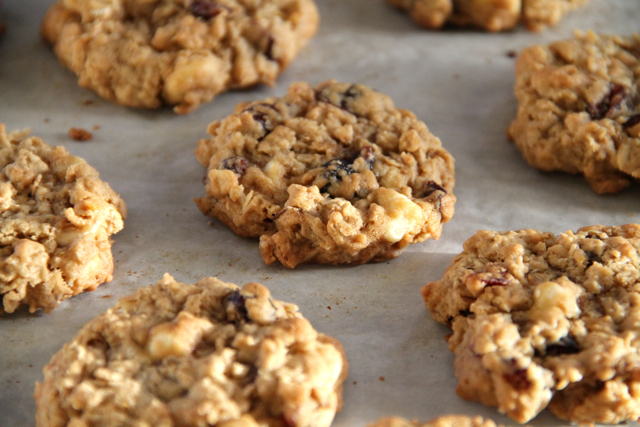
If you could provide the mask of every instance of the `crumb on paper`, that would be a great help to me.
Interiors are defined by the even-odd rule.
[[[510,58],[516,58],[518,54],[516,50],[509,50],[508,52],[507,50],[506,56]]]
[[[93,125],[93,130],[96,131],[100,129],[100,126],[98,125]]]
[[[83,100],[83,105],[89,106],[87,105],[93,105],[94,103],[94,101],[92,100],[85,100],[84,102]]]
[[[50,121],[50,119],[49,118],[45,118],[44,121],[45,123],[49,123]]]
[[[385,381],[385,377],[384,376],[380,376],[379,379],[379,381],[383,382]]]
[[[91,140],[93,136],[91,133],[84,129],[80,128],[70,128],[68,133],[71,138],[77,141],[87,141]]]
[[[101,298],[105,299],[110,298],[113,296],[111,295],[105,295],[101,297]]]

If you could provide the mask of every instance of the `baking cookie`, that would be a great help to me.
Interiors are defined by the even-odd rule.
[[[408,11],[415,22],[424,27],[431,29],[438,29],[449,23],[459,26],[474,26],[485,30],[494,32],[508,30],[514,28],[521,20],[529,30],[540,31],[546,27],[557,24],[566,13],[585,4],[588,0],[500,0],[496,1],[476,0],[387,0],[392,4],[397,7]]]
[[[316,332],[295,305],[271,299],[269,291],[260,284],[250,283],[241,287],[212,278],[206,278],[193,285],[180,284],[167,274],[157,285],[145,287],[122,299],[111,309],[89,322],[70,343],[55,355],[44,369],[44,382],[36,384],[36,427],[87,426],[143,426],[292,427],[328,427],[341,405],[342,383],[347,374],[347,362],[340,344],[336,340]]]
[[[51,147],[36,137],[28,137],[28,132],[5,133],[5,125],[0,124],[0,293],[2,300],[0,311],[13,312],[21,305],[28,305],[31,312],[41,308],[48,313],[63,300],[96,287],[111,280],[113,267],[110,235],[122,230],[126,209],[125,204],[107,184],[99,179],[98,173],[82,159],[72,156],[62,147]]]
[[[454,367],[459,383],[457,392],[462,398],[493,406],[520,423],[530,420],[547,406],[559,418],[582,424],[601,423],[612,424],[636,420],[640,415],[640,259],[640,225],[630,224],[617,227],[591,226],[557,235],[531,230],[508,232],[480,231],[464,243],[464,252],[457,255],[441,280],[429,283],[422,290],[425,303],[433,318],[452,327],[453,333],[448,340],[450,349],[455,355]]]
[[[202,165],[209,168],[205,178],[206,195],[196,201],[201,211],[220,220],[242,237],[260,237],[260,248],[264,262],[268,264],[278,261],[290,269],[301,263],[313,262],[333,264],[378,261],[394,258],[409,244],[440,236],[442,225],[453,216],[455,197],[451,192],[454,186],[453,159],[440,142],[411,112],[395,108],[390,98],[362,85],[330,82],[321,83],[316,89],[305,83],[293,83],[285,97],[238,105],[234,114],[221,121],[212,122],[207,130],[213,137],[199,141],[196,156]]]
[[[411,421],[397,417],[393,417],[383,418],[374,423],[369,424],[368,427],[503,427],[501,426],[497,426],[491,419],[484,419],[478,416],[473,417],[458,415],[447,415],[425,422]]]
[[[48,11],[42,23],[41,32],[45,41],[52,45],[61,62],[79,76],[79,85],[96,91],[100,96],[127,106],[143,108],[158,108],[164,104],[174,106],[177,113],[188,113],[225,90],[249,87],[260,83],[272,85],[282,70],[287,67],[308,39],[315,33],[318,22],[318,14],[313,0],[96,0],[89,1],[59,0]]]
[[[544,171],[558,171],[583,174],[596,193],[615,193],[629,185],[631,178],[640,178],[640,108],[638,86],[640,79],[640,35],[627,38],[576,32],[574,39],[557,42],[547,46],[533,46],[523,51],[517,61],[515,92],[519,102],[518,114],[507,132],[531,165]]]

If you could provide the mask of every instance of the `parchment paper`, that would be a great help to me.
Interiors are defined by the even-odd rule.
[[[505,129],[517,110],[512,90],[514,61],[506,52],[571,36],[573,28],[625,34],[640,30],[640,0],[594,0],[585,8],[571,14],[558,26],[541,33],[528,33],[521,28],[511,33],[487,34],[472,30],[424,31],[382,0],[317,0],[323,21],[318,34],[272,88],[264,87],[222,95],[189,116],[178,116],[168,109],[149,112],[120,107],[76,86],[76,77],[59,65],[52,52],[39,40],[38,26],[50,0],[3,0],[0,16],[9,28],[0,40],[0,119],[9,129],[28,128],[52,145],[64,145],[73,154],[85,158],[128,203],[129,215],[113,246],[115,261],[114,280],[92,292],[68,300],[50,314],[21,312],[0,319],[0,426],[33,427],[35,407],[32,396],[35,381],[42,379],[42,367],[87,321],[114,304],[117,298],[159,280],[166,271],[187,284],[209,275],[238,284],[256,280],[267,285],[276,298],[297,303],[318,330],[338,338],[343,343],[351,366],[344,393],[344,408],[333,424],[338,427],[361,427],[385,414],[425,420],[445,413],[481,414],[511,426],[515,424],[492,409],[456,397],[451,355],[442,336],[449,330],[431,320],[418,293],[424,282],[439,279],[465,240],[480,229],[511,229],[530,228],[559,232],[599,223],[615,225],[638,221],[640,186],[636,184],[618,195],[597,196],[580,176],[540,173],[527,165],[515,147],[506,140]],[[239,238],[222,225],[200,214],[192,199],[203,194],[201,179],[204,171],[192,155],[199,138],[205,137],[208,122],[227,116],[238,102],[284,94],[289,84],[296,81],[320,82],[330,78],[367,84],[391,96],[399,107],[413,110],[456,158],[456,213],[439,240],[413,245],[395,261],[354,267],[303,266],[293,270],[263,265],[256,241]],[[91,142],[78,143],[66,136],[70,127],[90,128],[99,125]],[[530,424],[536,426],[564,424],[546,411]]]

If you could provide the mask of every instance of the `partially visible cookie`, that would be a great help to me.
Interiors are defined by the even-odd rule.
[[[524,50],[517,61],[515,92],[519,102],[518,113],[508,130],[509,135],[531,165],[544,171],[559,171],[583,174],[596,193],[615,193],[629,185],[632,178],[640,179],[640,108],[638,84],[640,80],[640,35],[622,37],[576,32],[574,39],[556,42],[548,46],[534,46]]]
[[[523,22],[529,30],[538,31],[548,26],[556,25],[566,13],[585,4],[588,0],[499,0],[495,1],[477,0],[387,0],[395,6],[407,10],[414,21],[424,27],[431,29],[438,29],[449,23],[459,26],[474,26],[489,31],[495,32],[509,30],[515,27],[519,22]]]
[[[390,98],[365,86],[328,81],[314,88],[305,83],[293,83],[285,97],[238,105],[234,114],[223,120],[211,123],[208,128],[211,138],[201,140],[196,151],[197,158],[207,169],[204,197],[196,200],[201,211],[220,220],[242,237],[259,237],[263,260],[268,264],[278,261],[290,268],[309,262],[334,264],[379,261],[396,257],[409,244],[440,236],[442,225],[453,216],[455,197],[451,192],[454,186],[453,158],[442,146],[440,141],[411,112],[395,108]]]
[[[2,301],[0,312],[12,312],[22,305],[28,305],[31,312],[41,308],[48,313],[63,300],[96,287],[111,280],[113,267],[110,236],[122,229],[126,208],[119,196],[104,182],[100,180],[97,172],[83,160],[70,154],[62,147],[51,147],[37,137],[29,137],[27,132],[6,133],[4,125],[0,124],[0,294]]]
[[[457,392],[462,398],[493,406],[520,423],[530,420],[547,406],[558,418],[582,424],[601,423],[612,424],[637,420],[640,414],[640,282],[640,225],[630,224],[617,227],[594,226],[558,235],[531,230],[507,232],[480,231],[464,243],[464,251],[457,255],[441,280],[429,283],[421,291],[433,319],[451,326],[453,333],[448,340],[450,349],[455,355],[454,370],[459,381]]]
[[[163,105],[175,106],[176,113],[188,113],[223,91],[251,86],[261,83],[271,85],[317,29],[318,14],[313,0],[98,0],[94,1],[58,0],[45,15],[41,29],[43,39],[52,45],[60,61],[79,76],[79,85],[96,91],[100,96],[127,106],[143,108],[157,108]]]
[[[425,422],[419,422],[415,420],[411,421],[397,417],[393,417],[383,418],[375,422],[368,425],[368,427],[503,427],[499,425],[497,426],[491,419],[484,419],[479,416],[474,417],[459,415],[447,415]]]
[[[336,340],[316,332],[295,305],[272,299],[268,290],[260,284],[250,283],[241,287],[212,278],[206,278],[193,285],[179,283],[167,274],[157,284],[139,289],[133,294],[120,299],[114,307],[86,324],[76,337],[54,356],[44,370],[44,381],[36,384],[36,427],[81,426],[106,426],[259,427],[329,427],[335,414],[341,407],[342,384],[347,374],[347,362],[341,346]]]

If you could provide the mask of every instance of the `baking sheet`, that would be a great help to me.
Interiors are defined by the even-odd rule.
[[[487,34],[470,30],[424,31],[382,0],[317,0],[322,18],[320,31],[272,88],[264,87],[222,95],[189,116],[175,116],[170,110],[140,111],[118,106],[76,86],[76,77],[60,66],[51,51],[38,40],[38,24],[51,0],[3,0],[0,15],[9,28],[0,41],[0,119],[9,129],[28,128],[52,145],[64,145],[73,154],[85,158],[128,203],[129,215],[113,246],[115,261],[114,280],[92,292],[69,299],[51,314],[20,312],[0,319],[0,427],[26,427],[34,425],[33,387],[51,356],[78,332],[84,323],[114,304],[117,298],[160,279],[165,271],[190,284],[208,275],[239,284],[257,280],[267,285],[276,298],[297,303],[318,330],[338,338],[343,343],[351,365],[344,393],[345,406],[333,424],[338,427],[359,427],[386,414],[426,420],[447,413],[479,414],[511,426],[515,424],[492,409],[456,397],[451,356],[442,337],[449,330],[431,320],[421,301],[419,290],[426,281],[439,279],[464,240],[480,229],[509,229],[532,228],[558,232],[598,223],[615,225],[638,221],[640,185],[636,184],[618,195],[596,196],[581,177],[541,173],[529,167],[504,133],[517,108],[512,92],[514,60],[506,52],[571,36],[573,28],[625,34],[640,30],[640,2],[636,0],[594,0],[585,8],[570,14],[559,26],[538,34],[519,29],[511,33]],[[367,84],[391,96],[399,107],[413,110],[456,158],[456,213],[439,240],[410,246],[400,258],[389,262],[355,267],[302,266],[292,270],[262,264],[256,241],[239,238],[223,226],[201,215],[191,199],[203,195],[201,180],[204,171],[192,155],[198,139],[206,136],[206,124],[229,114],[238,102],[284,94],[289,84],[296,81],[320,82],[330,78]],[[90,142],[78,143],[66,136],[70,127],[90,128],[100,126]],[[564,424],[546,411],[529,424],[536,426]]]

